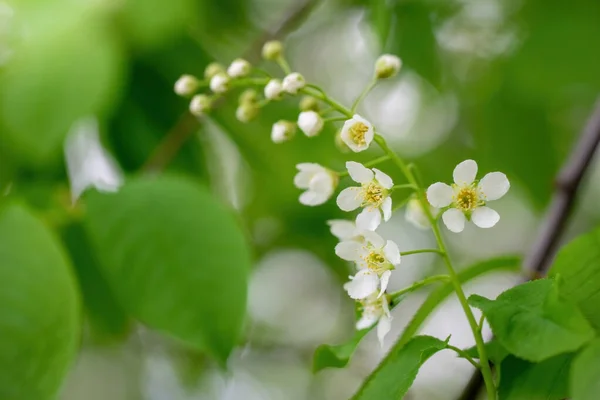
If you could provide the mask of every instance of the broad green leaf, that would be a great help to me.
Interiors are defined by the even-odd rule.
[[[104,340],[123,338],[129,331],[129,318],[117,301],[100,270],[98,263],[98,257],[90,245],[89,240],[83,226],[79,223],[74,222],[62,228],[62,238],[71,258],[81,291],[85,310],[93,331],[97,339]]]
[[[56,240],[44,225],[21,206],[11,205],[0,212],[0,399],[31,399],[42,400],[54,398],[75,356],[80,335],[79,300],[74,279],[67,260]]]
[[[537,362],[562,353],[574,351],[593,338],[594,331],[577,307],[561,298],[560,298],[555,280],[543,279],[519,285],[500,294],[497,299],[493,301],[477,295],[472,295],[469,299],[469,303],[483,311],[497,339],[510,353],[527,360]]]
[[[356,330],[354,336],[346,343],[339,345],[330,345],[324,344],[319,346],[315,351],[313,362],[313,372],[317,372],[328,367],[341,368],[345,367],[348,363],[361,340],[369,332],[368,328],[363,330]]]
[[[596,330],[600,331],[600,295],[600,228],[575,239],[562,248],[558,254],[548,276],[552,277],[560,274],[560,281],[559,290],[562,295],[577,304],[579,308]]]
[[[357,394],[352,397],[353,400],[381,400],[402,399],[412,384],[417,374],[420,367],[433,355],[439,351],[445,349],[447,343],[436,338],[428,336],[417,336],[412,339],[403,347],[394,347],[377,368],[367,379],[359,390]]]
[[[501,363],[510,353],[495,339],[493,339],[485,344],[485,347],[488,358],[493,364],[497,365]],[[479,354],[476,346],[474,346],[464,350],[468,356],[474,358],[479,359]]]
[[[454,290],[452,283],[449,282],[441,286],[432,292],[425,301],[419,308],[403,332],[401,337],[394,346],[401,347],[411,339],[418,331],[421,326],[434,309],[446,299]],[[520,259],[516,257],[503,257],[485,261],[471,266],[458,274],[459,281],[463,284],[475,278],[490,272],[503,270],[518,272],[520,269]]]
[[[596,339],[576,355],[571,368],[570,377],[570,384],[572,400],[597,400],[600,393],[600,339]]]
[[[91,193],[86,199],[88,210],[86,226],[101,262],[102,271],[111,289],[128,312],[149,326],[168,333],[210,353],[223,363],[238,340],[244,320],[250,255],[244,236],[233,215],[214,199],[207,189],[185,178],[165,176],[157,178],[138,178],[128,183],[116,194]]]
[[[509,356],[501,363],[501,377],[499,387],[499,399],[504,400],[562,400],[569,396],[568,387],[568,383],[569,369],[573,358],[573,354],[563,354],[543,361],[539,363],[532,363],[517,358],[513,356]]]

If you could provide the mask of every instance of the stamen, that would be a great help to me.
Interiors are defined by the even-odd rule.
[[[351,140],[358,145],[362,146],[366,145],[365,134],[367,133],[368,129],[367,125],[359,121],[357,121],[349,128],[349,132]]]

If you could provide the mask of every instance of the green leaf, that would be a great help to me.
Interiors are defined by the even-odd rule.
[[[101,261],[102,272],[120,302],[130,314],[152,327],[170,334],[208,352],[223,363],[239,339],[245,315],[248,272],[250,265],[250,254],[245,238],[233,215],[214,199],[207,189],[187,179],[169,176],[156,178],[143,177],[130,181],[118,193],[110,194],[91,193],[86,199],[88,208],[86,226]]]
[[[577,238],[562,248],[558,254],[549,274],[550,278],[560,274],[561,280],[559,287],[560,294],[577,304],[581,311],[596,330],[600,331],[600,297],[600,228]]]
[[[328,345],[324,344],[319,346],[315,351],[313,362],[313,372],[317,372],[328,367],[341,368],[346,366],[363,337],[371,330],[369,329],[362,330],[356,330],[354,336],[346,343],[339,345]]]
[[[594,337],[594,331],[577,307],[559,297],[556,281],[549,279],[544,279],[523,284],[506,291],[499,295],[497,299],[493,301],[477,295],[469,297],[469,303],[483,311],[497,339],[510,353],[527,360],[537,362],[559,354],[576,350]]]
[[[369,8],[368,11],[368,16],[373,27],[378,37],[381,48],[385,50],[395,16],[394,15],[391,4],[392,0],[373,0],[368,3]]]
[[[501,364],[504,359],[510,354],[496,339],[493,339],[489,342],[485,343],[486,354],[491,362],[496,365]],[[475,359],[479,359],[479,354],[476,346],[474,346],[464,350],[467,355]]]
[[[79,301],[75,282],[67,260],[56,240],[44,225],[22,207],[14,205],[2,210],[0,217],[0,338],[0,399],[53,399],[59,389],[77,350],[80,330],[79,311]]]
[[[394,347],[377,368],[367,379],[352,400],[372,400],[401,399],[406,393],[412,384],[417,374],[420,367],[433,355],[439,351],[445,349],[447,343],[436,338],[428,336],[418,336],[411,339],[404,347]]]
[[[570,375],[570,384],[572,400],[596,400],[600,391],[600,339],[595,339],[576,356],[573,362]]]
[[[568,387],[568,372],[573,358],[573,354],[563,354],[546,360],[539,363],[531,363],[517,358],[513,356],[509,356],[502,362],[501,367],[502,374],[499,386],[499,398],[502,400],[562,400],[569,396]]]

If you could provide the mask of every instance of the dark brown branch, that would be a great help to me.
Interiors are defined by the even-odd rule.
[[[555,183],[555,191],[536,240],[524,261],[524,266],[531,279],[535,279],[545,276],[550,265],[558,249],[559,242],[564,232],[567,221],[572,212],[581,182],[592,160],[600,141],[600,98],[596,104],[595,108],[569,157],[558,174]],[[459,400],[473,400],[477,399],[483,384],[481,374],[477,371],[471,378]]]

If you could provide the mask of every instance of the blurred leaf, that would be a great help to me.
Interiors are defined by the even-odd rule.
[[[84,306],[93,329],[93,333],[98,335],[99,340],[122,338],[129,332],[130,325],[128,317],[121,306],[115,298],[105,278],[102,276],[96,255],[91,247],[87,234],[81,224],[73,222],[62,229],[62,235],[63,241],[69,252],[75,269],[83,297]]]
[[[417,332],[421,326],[434,309],[440,304],[454,291],[453,284],[450,282],[444,284],[432,292],[419,308],[404,330],[400,338],[394,347],[401,347],[411,339]],[[493,271],[512,271],[516,272],[520,271],[520,259],[516,257],[502,257],[477,263],[458,273],[458,279],[463,284],[477,277]]]
[[[499,398],[503,400],[561,400],[569,397],[568,386],[568,374],[573,356],[572,354],[563,354],[535,364],[517,358],[513,356],[509,356],[502,362],[501,367],[502,372],[499,387]]]
[[[392,11],[392,4],[394,0],[374,0],[367,3],[368,9],[368,16],[378,37],[381,48],[385,51],[394,18],[394,14]]]
[[[319,346],[315,351],[313,362],[313,372],[317,372],[328,367],[341,368],[345,367],[348,363],[361,340],[369,332],[368,328],[363,330],[356,330],[353,337],[346,343],[339,345],[330,345],[324,344]]]
[[[559,291],[562,295],[577,304],[582,312],[596,330],[600,332],[600,310],[598,306],[600,302],[600,228],[580,236],[563,247],[559,252],[549,274],[550,278],[560,275]]]
[[[239,339],[244,320],[250,256],[245,239],[233,216],[211,196],[207,189],[187,179],[164,176],[156,178],[138,178],[128,183],[116,194],[91,193],[86,199],[88,211],[86,227],[101,259],[102,270],[111,288],[128,312],[150,326],[170,334],[208,352],[223,363]]]
[[[43,162],[59,154],[64,137],[75,120],[86,115],[104,113],[114,99],[122,61],[120,51],[113,37],[100,20],[92,19],[96,15],[90,10],[84,11],[68,3],[59,7],[51,8],[44,16],[28,20],[28,35],[16,46],[14,54],[0,75],[0,120],[4,133],[0,138],[16,152],[35,162]]]
[[[45,226],[21,206],[11,205],[2,210],[0,216],[0,332],[0,399],[54,399],[77,351],[80,329],[78,295],[68,262],[54,237]]]
[[[493,364],[498,365],[510,354],[496,339],[492,339],[492,340],[486,343],[485,344],[486,353],[489,359]],[[479,353],[476,346],[473,346],[464,350],[466,354],[475,359],[479,359]]]
[[[571,395],[573,400],[596,400],[600,391],[600,339],[595,339],[576,356],[571,367],[570,378],[570,383]]]
[[[359,390],[352,398],[354,400],[365,400],[402,399],[412,384],[417,374],[420,367],[433,355],[439,351],[445,349],[447,343],[436,338],[428,336],[417,336],[401,347],[394,346],[390,352],[384,359],[373,373],[368,377]]]
[[[519,285],[500,294],[497,299],[493,301],[477,295],[470,296],[469,304],[480,309],[485,315],[498,341],[512,354],[530,361],[540,361],[559,354],[576,350],[594,337],[594,331],[579,310],[572,304],[560,299],[555,280],[549,279],[543,279]]]

